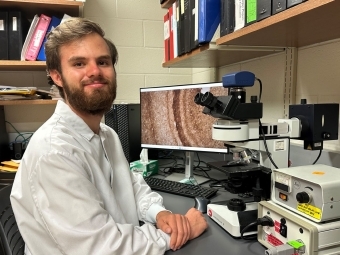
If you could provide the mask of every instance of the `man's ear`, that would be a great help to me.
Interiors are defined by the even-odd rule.
[[[63,87],[62,80],[60,73],[56,70],[50,70],[49,72],[50,76],[56,85],[61,86],[59,87]]]

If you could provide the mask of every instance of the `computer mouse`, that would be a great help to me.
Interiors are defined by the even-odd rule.
[[[211,201],[209,199],[202,197],[196,197],[194,198],[195,202],[194,208],[195,208],[203,213],[206,213],[207,211],[207,206]]]

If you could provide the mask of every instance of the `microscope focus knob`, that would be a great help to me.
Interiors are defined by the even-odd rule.
[[[302,191],[304,192],[300,192],[296,194],[296,198],[299,203],[308,203],[312,200],[311,199],[310,195],[306,192]]]

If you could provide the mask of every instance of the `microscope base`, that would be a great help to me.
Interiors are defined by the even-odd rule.
[[[258,202],[254,202],[250,203],[246,203],[246,210],[238,212],[229,210],[227,206],[223,205],[212,204],[208,204],[207,209],[207,215],[224,229],[231,235],[235,237],[241,237],[241,230],[249,224],[257,220],[258,208]],[[242,235],[245,236],[257,234],[257,226],[255,226],[255,230],[253,229],[248,229],[251,230],[246,232]]]

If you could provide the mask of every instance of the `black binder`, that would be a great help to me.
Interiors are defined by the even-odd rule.
[[[28,20],[26,20],[21,11],[9,11],[8,14],[9,26],[8,33],[8,37],[9,43],[8,48],[9,56],[8,56],[10,60],[20,60],[21,58],[21,53],[24,42],[30,25]]]
[[[191,28],[191,15],[190,4],[190,0],[183,0],[184,2],[184,53],[187,53],[191,51],[191,39],[190,34]]]
[[[271,16],[272,10],[272,0],[257,0],[257,21],[259,21],[266,18]]]
[[[184,54],[185,52],[185,35],[186,37],[185,30],[185,25],[184,4],[184,0],[179,0],[179,17],[178,32],[178,54],[179,56]]]
[[[221,17],[220,32],[220,36],[223,36],[228,34],[234,32],[235,22],[235,0],[221,0]]]
[[[189,6],[190,12],[190,16],[192,16],[188,19],[190,19],[190,49],[191,51],[197,47],[198,47],[198,22],[196,22],[196,14],[198,18],[198,6],[195,6],[195,0],[190,0]]]
[[[8,60],[8,12],[6,11],[0,11],[0,46],[1,44],[0,51],[0,60]]]

